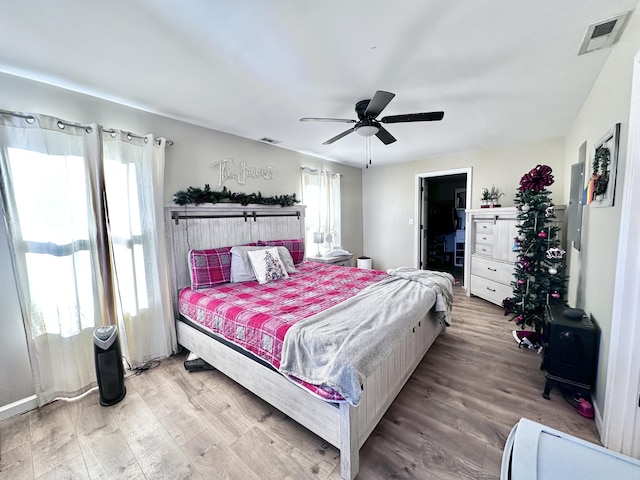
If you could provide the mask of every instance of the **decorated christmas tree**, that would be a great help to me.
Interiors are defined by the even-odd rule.
[[[528,326],[534,328],[536,332],[541,332],[544,322],[546,304],[563,304],[566,291],[566,281],[563,258],[566,252],[560,248],[559,227],[554,224],[555,208],[550,199],[550,191],[546,188],[553,183],[552,169],[545,165],[539,165],[522,177],[515,200],[518,208],[518,234],[514,241],[514,248],[519,252],[513,283],[513,296],[504,300],[505,315],[513,314],[512,320],[523,329]]]

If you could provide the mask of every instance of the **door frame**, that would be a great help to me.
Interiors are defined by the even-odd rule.
[[[414,224],[414,251],[413,255],[414,261],[414,268],[419,268],[421,255],[420,247],[421,223],[422,219],[421,184],[423,178],[441,177],[459,174],[466,174],[466,202],[465,209],[471,208],[470,200],[472,197],[472,167],[463,167],[461,168],[421,173],[415,174],[414,195],[414,218],[418,220]],[[468,258],[469,234],[468,227],[465,231],[465,259]]]
[[[640,140],[635,132],[640,131],[640,51],[634,57],[628,131],[627,153],[621,202],[620,229],[616,269],[605,400],[600,431],[602,442],[606,447],[636,458],[640,458],[640,351],[637,347],[637,340],[640,334],[640,325],[636,318],[640,308],[640,297],[636,294],[640,288],[640,258],[638,254],[638,245],[640,241],[640,224],[633,217],[640,200]]]

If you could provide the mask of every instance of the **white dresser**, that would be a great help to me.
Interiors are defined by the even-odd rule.
[[[493,303],[501,306],[504,299],[512,296],[513,290],[511,283],[513,281],[518,252],[513,250],[514,240],[518,233],[517,228],[517,207],[512,207],[496,208],[470,209],[466,211],[466,225],[469,230],[469,257],[465,266],[465,283],[468,295],[475,295]],[[556,225],[562,226],[565,210],[564,206],[555,206]]]
[[[500,208],[471,209],[466,211],[466,224],[469,231],[469,251],[470,255],[466,263],[465,276],[465,282],[468,294],[473,294],[501,306],[504,299],[512,296],[512,282],[518,252],[513,251],[514,239],[517,234],[517,209],[513,207]]]

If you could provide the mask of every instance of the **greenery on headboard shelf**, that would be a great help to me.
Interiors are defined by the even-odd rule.
[[[296,194],[290,195],[278,195],[270,197],[264,197],[260,192],[247,194],[243,193],[234,193],[223,186],[223,190],[218,192],[211,190],[209,184],[205,184],[204,190],[197,187],[188,187],[187,190],[182,190],[175,193],[173,200],[175,204],[181,205],[210,203],[214,204],[219,202],[232,203],[238,203],[244,206],[249,204],[272,205],[279,205],[283,207],[293,206],[301,201],[296,198]]]

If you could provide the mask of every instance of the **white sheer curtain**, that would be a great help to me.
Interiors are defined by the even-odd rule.
[[[163,181],[165,140],[148,136],[141,139],[122,132],[105,133],[99,125],[80,126],[42,115],[5,114],[0,111],[0,164],[2,211],[9,237],[38,402],[43,405],[59,397],[73,397],[96,385],[92,336],[94,328],[107,324],[119,324],[122,351],[134,368],[149,360],[170,355],[177,348],[165,261],[163,214]]]
[[[176,348],[176,338],[168,287],[168,277],[165,261],[166,257],[163,222],[163,195],[165,152],[166,141],[162,138],[157,140],[151,135],[142,138],[134,137],[123,131],[103,132],[105,179],[110,231],[117,288],[118,321],[123,352],[134,369],[152,359],[169,356]]]
[[[341,239],[341,174],[302,167],[301,171],[302,189],[302,201],[306,206],[305,220],[306,224],[305,251],[314,255],[318,247],[313,241],[313,233],[334,230]]]
[[[104,219],[102,162],[99,125],[78,127],[48,116],[34,115],[27,118],[0,115],[0,173],[2,177],[2,204],[11,246],[38,401],[41,406],[60,396],[74,396],[82,393],[95,384],[92,335],[95,327],[115,321],[110,303],[113,297],[106,236],[102,226]]]

